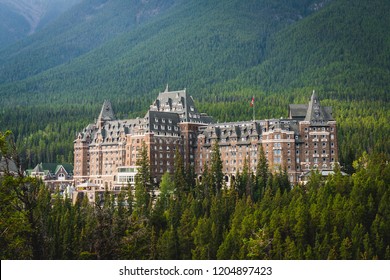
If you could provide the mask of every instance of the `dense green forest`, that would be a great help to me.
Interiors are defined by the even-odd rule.
[[[389,103],[390,77],[390,2],[386,0],[247,0],[206,1],[164,0],[85,0],[43,30],[0,51],[0,131],[13,130],[13,136],[0,133],[1,155],[17,159],[24,168],[35,166],[38,162],[73,162],[73,141],[78,132],[97,118],[104,99],[111,100],[117,119],[142,117],[158,94],[168,82],[170,89],[184,89],[193,96],[199,110],[212,116],[219,122],[252,119],[249,102],[254,95],[257,119],[287,117],[289,104],[307,104],[314,88],[325,106],[331,106],[337,123],[341,169],[351,174],[343,177],[339,171],[325,181],[315,172],[307,185],[291,187],[283,170],[275,174],[269,173],[266,161],[259,159],[256,174],[251,174],[245,169],[228,191],[223,186],[218,156],[204,173],[202,185],[194,180],[193,170],[184,170],[180,155],[176,156],[174,175],[164,174],[158,198],[151,197],[147,161],[139,162],[143,167],[137,179],[134,192],[124,192],[115,197],[108,193],[95,205],[90,205],[85,198],[78,200],[74,205],[59,194],[51,194],[42,183],[32,178],[6,176],[0,177],[0,259],[390,259],[390,173],[388,164],[390,155],[390,112]]]
[[[97,118],[102,104],[90,102],[86,104],[58,105],[53,104],[49,107],[45,105],[40,105],[28,107],[19,106],[11,110],[3,108],[2,127],[15,127],[14,133],[21,156],[24,168],[33,167],[40,162],[66,162],[73,163],[73,142],[77,133]],[[363,152],[378,152],[390,154],[390,121],[389,104],[381,101],[360,100],[341,101],[329,98],[321,99],[322,105],[333,106],[333,114],[337,121],[340,159],[340,163],[344,171],[353,172],[352,162],[361,156]],[[310,93],[309,89],[299,92],[285,92],[283,100],[279,95],[244,89],[230,94],[218,94],[205,97],[197,102],[199,110],[213,116],[215,120],[220,122],[227,121],[248,120],[253,117],[249,105],[252,95],[256,97],[256,119],[287,117],[289,103],[300,103],[307,104]],[[132,98],[123,102],[117,99],[112,101],[117,118],[123,118],[143,116],[157,94],[153,96]],[[128,108],[132,108],[129,113]]]
[[[269,172],[264,152],[260,152],[256,174],[251,174],[247,165],[229,190],[225,189],[218,146],[214,145],[212,164],[204,171],[202,183],[196,183],[192,170],[185,170],[180,153],[176,153],[174,175],[164,174],[160,187],[161,194],[156,198],[150,195],[154,191],[151,187],[147,152],[144,145],[138,164],[141,168],[136,177],[135,191],[124,191],[116,196],[107,193],[92,206],[85,197],[73,204],[58,193],[53,195],[36,178],[7,176],[0,178],[1,217],[0,259],[390,259],[390,172],[389,157],[383,154],[365,154],[354,162],[355,173],[351,176],[343,176],[338,168],[335,174],[324,181],[318,173],[313,173],[307,185],[291,187],[285,172],[281,171],[275,174]],[[0,139],[1,152],[8,157],[15,155],[15,148],[8,133],[2,133]]]
[[[26,169],[40,162],[73,161],[73,143],[76,133],[97,117],[104,99],[110,99],[118,118],[142,117],[159,92],[169,83],[171,89],[187,88],[201,111],[213,116],[216,121],[234,121],[251,119],[248,103],[253,95],[256,100],[256,119],[287,117],[289,103],[307,103],[314,88],[325,106],[333,106],[333,113],[338,123],[340,162],[344,171],[353,172],[352,162],[361,156],[363,152],[389,152],[389,115],[390,63],[389,2],[384,0],[366,1],[336,0],[331,1],[299,0],[257,0],[245,1],[231,0],[218,3],[207,1],[122,1],[88,0],[68,12],[46,29],[0,52],[0,126],[2,130],[11,129],[14,133]]]

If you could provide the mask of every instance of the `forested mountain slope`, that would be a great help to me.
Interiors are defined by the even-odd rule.
[[[239,79],[244,85],[251,84],[256,84],[274,91],[290,88],[298,88],[310,85],[323,88],[327,92],[337,92],[337,98],[354,99],[389,100],[387,95],[382,93],[388,92],[390,88],[390,29],[390,2],[381,0],[367,1],[339,1],[331,2],[328,7],[309,17],[276,33],[269,41],[266,52],[266,60],[257,66],[242,74]]]
[[[72,93],[82,91],[87,99],[96,93],[109,95],[113,92],[120,95],[126,90],[140,95],[156,89],[168,82],[174,86],[186,86],[194,91],[202,90],[206,87],[235,77],[243,71],[262,62],[267,39],[272,34],[293,23],[313,11],[307,2],[314,3],[319,1],[287,1],[283,0],[249,1],[245,2],[234,0],[220,2],[176,0],[173,6],[167,12],[156,17],[154,21],[134,28],[128,28],[128,24],[136,24],[139,13],[143,12],[135,3],[119,0],[111,1],[95,0],[84,9],[73,10],[73,14],[67,18],[69,25],[63,24],[65,18],[48,32],[42,33],[42,38],[34,37],[35,41],[20,52],[12,49],[10,54],[6,53],[0,54],[4,61],[0,74],[5,85],[0,92],[35,93],[46,98],[48,94],[63,92]],[[170,1],[151,1],[156,3],[154,9],[156,13],[165,5],[169,5]],[[122,35],[113,39],[113,33],[126,29]],[[84,21],[86,17],[96,21],[92,24]],[[104,2],[105,6],[97,7],[96,1]],[[107,35],[108,42],[99,46]],[[8,83],[17,80],[24,80],[18,83]],[[133,1],[141,5],[145,1]]]
[[[73,59],[90,51],[121,34],[126,31],[131,30],[148,19],[157,15],[162,12],[174,2],[170,0],[153,0],[149,1],[137,0],[84,0],[79,5],[75,6],[67,12],[60,18],[44,30],[35,34],[0,52],[0,82],[3,83],[20,80],[40,73],[44,71],[62,64],[66,64]]]
[[[248,105],[252,94],[256,97],[257,118],[286,116],[288,103],[306,103],[312,90],[316,89],[325,105],[331,105],[339,125],[341,159],[343,164],[350,167],[353,159],[365,151],[390,152],[388,96],[390,77],[389,2],[382,0],[367,1],[335,0],[331,1],[309,0],[193,1],[176,0],[166,1],[151,1],[89,0],[70,11],[48,29],[15,46],[0,53],[0,106],[0,126],[14,130],[29,165],[41,160],[50,162],[57,157],[72,161],[72,141],[76,132],[95,118],[104,99],[111,99],[118,117],[142,115],[158,92],[168,83],[172,89],[186,88],[198,103],[199,108],[221,121],[242,120],[252,117]]]

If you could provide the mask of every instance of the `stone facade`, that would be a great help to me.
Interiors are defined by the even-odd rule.
[[[203,127],[212,122],[211,118],[204,114],[199,113],[195,107],[192,97],[187,95],[186,90],[172,91],[167,90],[161,92],[144,117],[130,120],[116,120],[110,102],[105,101],[96,123],[90,124],[79,134],[74,142],[74,177],[76,185],[88,181],[111,189],[119,184],[118,169],[135,167],[143,142],[146,143],[150,164],[152,177],[157,184],[165,172],[173,172],[175,151],[179,148],[186,165],[195,164],[197,135],[200,127]]]
[[[139,156],[142,142],[146,142],[153,180],[157,183],[165,172],[173,172],[175,151],[179,149],[185,164],[194,166],[197,174],[202,174],[205,164],[210,165],[212,143],[217,141],[220,148],[223,170],[228,186],[238,172],[241,172],[246,161],[251,169],[255,173],[260,145],[262,145],[271,169],[276,172],[281,169],[287,170],[291,183],[298,183],[303,174],[313,169],[332,170],[338,161],[337,128],[330,107],[322,107],[314,91],[308,104],[290,105],[288,118],[224,123],[214,123],[211,117],[198,112],[191,97],[187,95],[186,90],[172,91],[167,90],[160,93],[144,117],[130,120],[116,120],[110,101],[105,101],[98,119],[95,123],[89,125],[79,134],[74,142],[74,177],[76,185],[88,181],[112,189],[120,184],[118,174],[121,169],[134,167]]]
[[[210,164],[212,143],[218,140],[226,183],[229,185],[237,172],[241,172],[246,160],[250,169],[255,173],[259,154],[259,145],[262,145],[271,170],[277,172],[281,169],[288,172],[290,182],[297,183],[306,172],[313,169],[324,170],[332,170],[338,161],[337,128],[330,107],[322,107],[317,96],[314,91],[308,105],[290,105],[289,118],[279,119],[211,124],[204,128],[198,137],[196,173],[201,175],[204,166]]]
[[[50,190],[55,191],[58,189],[62,191],[68,186],[73,184],[73,167],[71,164],[49,163],[39,163],[32,169],[27,169],[24,175],[33,177],[40,178],[43,182]]]

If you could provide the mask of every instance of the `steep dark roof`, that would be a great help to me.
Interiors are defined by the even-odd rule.
[[[110,101],[106,100],[105,100],[102,107],[101,111],[99,115],[99,121],[111,121],[115,119],[114,110],[113,112],[112,106]]]
[[[290,104],[289,107],[289,117],[293,119],[301,119],[303,120],[306,116],[308,105],[306,104]]]
[[[155,111],[149,110],[145,117],[148,123],[148,131],[156,133],[180,134],[179,126],[180,120],[179,115],[175,112],[167,112]]]
[[[310,104],[289,104],[289,116],[291,119],[302,120],[313,122],[320,122],[334,120],[332,116],[332,107],[327,107],[321,106],[320,101],[314,90],[309,103]]]
[[[173,112],[178,114],[181,122],[209,123],[213,122],[212,118],[204,114],[199,113],[195,105],[193,98],[187,94],[186,89],[177,91],[168,91],[168,86],[164,92],[160,92],[157,98],[150,107],[150,111]]]

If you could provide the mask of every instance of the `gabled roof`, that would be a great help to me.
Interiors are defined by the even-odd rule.
[[[73,174],[73,165],[69,164],[48,163],[40,163],[36,165],[34,169],[27,170],[27,173],[31,175],[32,171],[34,173],[43,173],[46,175],[51,174],[55,175],[62,166],[68,174]]]
[[[290,104],[289,107],[289,117],[292,119],[304,119],[306,116],[308,105],[306,104]]]
[[[56,167],[54,174],[55,174],[59,171],[61,167],[63,167],[67,174],[73,174],[73,166],[72,164],[68,164],[64,163],[66,164],[58,164]]]
[[[38,164],[37,164],[33,170],[32,171],[32,172],[37,173],[43,173],[44,171],[42,164],[42,163]]]

